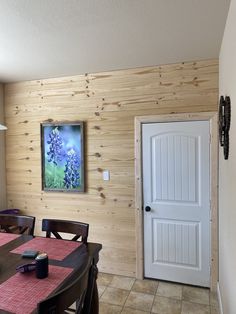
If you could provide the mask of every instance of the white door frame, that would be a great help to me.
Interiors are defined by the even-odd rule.
[[[202,112],[198,113],[188,113],[145,116],[139,116],[135,117],[135,220],[136,242],[136,276],[139,280],[144,278],[144,252],[143,235],[144,231],[143,220],[143,202],[142,179],[142,124],[148,123],[165,122],[190,121],[202,121],[206,120],[210,122],[210,191],[211,205],[210,209],[211,241],[211,290],[216,290],[218,278],[218,116],[216,112]]]

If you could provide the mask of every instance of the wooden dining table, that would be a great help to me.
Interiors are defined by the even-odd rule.
[[[96,280],[97,272],[97,264],[99,259],[99,255],[102,245],[97,243],[89,243],[85,244],[66,240],[51,239],[40,237],[34,237],[27,235],[16,235],[0,233],[0,314],[13,313],[22,313],[26,314],[37,313],[37,304],[47,297],[52,295],[65,287],[79,275],[83,269],[85,260],[89,258],[91,262],[88,286],[86,297],[86,306],[90,308],[88,313],[98,314],[98,297]],[[16,272],[16,267],[23,264],[34,262],[34,259],[24,258],[21,257],[22,250],[29,249],[38,249],[42,251],[48,252],[49,262],[49,276],[44,279],[36,279],[35,272],[21,274]],[[14,310],[14,292],[18,303],[22,303]],[[7,302],[9,293],[11,296],[11,301]],[[27,298],[30,302],[30,306],[27,305]],[[24,309],[24,303],[26,304]]]

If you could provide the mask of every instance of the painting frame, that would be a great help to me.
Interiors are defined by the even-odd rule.
[[[40,123],[41,142],[41,170],[42,190],[50,192],[60,192],[85,193],[84,156],[84,121],[77,121],[75,122],[68,122]]]

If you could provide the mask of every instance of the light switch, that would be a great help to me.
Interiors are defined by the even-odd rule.
[[[110,179],[110,174],[109,170],[104,170],[103,173],[103,180],[105,181],[109,181]]]

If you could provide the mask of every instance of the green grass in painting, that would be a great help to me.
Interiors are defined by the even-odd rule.
[[[51,163],[46,162],[45,167],[45,186],[46,188],[50,188],[63,189],[64,187],[64,181],[63,183],[64,176],[64,172],[63,167],[59,167]]]
[[[52,189],[65,189],[64,182],[64,178],[65,174],[64,171],[64,167],[59,167],[52,163],[50,163],[47,161],[46,160],[45,167],[45,188]],[[78,189],[81,187],[79,186],[77,189]]]

